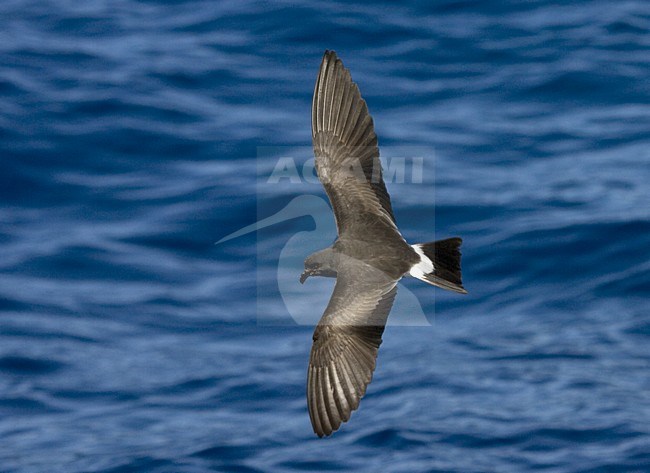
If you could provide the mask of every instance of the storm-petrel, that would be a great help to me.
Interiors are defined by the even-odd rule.
[[[334,51],[325,51],[314,91],[312,106],[312,133],[316,170],[332,205],[339,236],[332,246],[311,255],[304,262],[305,269],[300,278],[301,284],[310,276],[336,277],[336,284],[328,305],[315,330],[308,371],[307,394],[308,408],[314,432],[320,437],[331,434],[350,418],[351,412],[357,408],[372,378],[376,359],[388,315],[397,291],[397,283],[406,273],[432,285],[463,294],[467,293],[462,284],[459,249],[462,240],[456,237],[433,242],[411,245],[406,242],[396,225],[390,200],[383,179],[378,147],[372,119],[356,84]]]

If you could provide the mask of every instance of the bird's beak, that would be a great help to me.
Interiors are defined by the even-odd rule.
[[[308,270],[306,270],[301,274],[300,279],[300,283],[303,284],[311,274]]]

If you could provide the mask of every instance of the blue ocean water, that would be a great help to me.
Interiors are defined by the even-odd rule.
[[[645,1],[521,2],[448,1],[348,4],[344,2],[52,1],[4,0],[0,8],[0,471],[19,472],[387,471],[396,472],[458,471],[650,472],[650,6]],[[278,288],[277,271],[282,249],[296,233],[314,229],[309,217],[292,220],[216,245],[217,240],[285,207],[303,191],[291,186],[259,186],[274,163],[259,147],[277,147],[284,155],[311,145],[309,105],[323,50],[336,50],[358,83],[372,113],[382,149],[403,145],[436,151],[427,157],[424,182],[388,183],[397,220],[406,238],[413,242],[458,235],[463,237],[463,279],[471,294],[462,297],[406,280],[431,325],[387,327],[374,379],[358,412],[330,439],[317,439],[311,431],[305,400],[305,379],[313,326],[292,322]],[[329,286],[315,285],[314,301],[302,305],[318,318],[329,296]],[[309,192],[322,198],[325,193],[314,184]],[[322,234],[323,248],[334,235]]]

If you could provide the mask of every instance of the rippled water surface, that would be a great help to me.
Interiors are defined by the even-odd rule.
[[[290,472],[331,470],[413,472],[440,471],[650,472],[650,8],[646,2],[409,2],[368,4],[181,1],[2,1],[0,8],[0,471]],[[399,294],[416,296],[427,323],[405,328],[399,321],[412,314],[406,301],[386,331],[374,379],[358,413],[331,439],[320,440],[312,434],[305,403],[305,377],[313,326],[294,323],[278,283],[278,262],[294,235],[309,235],[324,247],[335,237],[331,230],[316,231],[306,215],[214,246],[217,240],[281,209],[305,193],[325,197],[319,185],[263,185],[279,155],[302,157],[310,141],[310,104],[318,67],[324,49],[337,50],[367,100],[385,157],[392,146],[426,150],[423,182],[388,182],[398,223],[410,242],[462,235],[464,280],[470,294],[463,298],[408,280]],[[317,280],[295,307],[317,319],[323,311],[332,284]]]

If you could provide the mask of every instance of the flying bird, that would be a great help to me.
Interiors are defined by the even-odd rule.
[[[315,86],[312,105],[312,134],[316,171],[330,201],[336,221],[338,237],[331,246],[306,257],[300,282],[304,283],[309,276],[336,277],[333,293],[323,315],[315,329],[308,370],[307,391],[308,409],[313,430],[319,437],[328,436],[349,420],[352,411],[356,410],[372,378],[386,322],[396,294],[398,281],[405,275],[410,275],[432,285],[463,294],[467,293],[461,282],[460,253],[461,238],[456,237],[438,241],[409,245],[397,227],[389,195],[384,182],[373,121],[366,104],[350,74],[334,51],[325,51]]]

